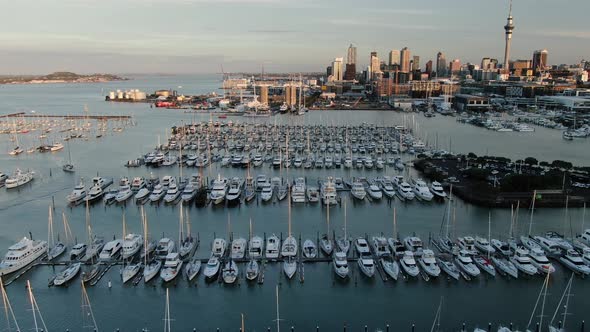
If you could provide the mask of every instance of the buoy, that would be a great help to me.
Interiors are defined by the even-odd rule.
[[[112,288],[112,283],[110,279],[108,282],[108,287],[109,289]]]

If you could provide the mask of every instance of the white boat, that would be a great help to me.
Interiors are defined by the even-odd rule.
[[[126,283],[137,275],[141,269],[141,263],[138,263],[134,264],[129,264],[124,267],[122,273],[122,279],[123,283]]]
[[[317,247],[315,243],[311,240],[310,239],[306,239],[303,244],[303,247],[302,252],[305,258],[313,258],[317,257]]]
[[[395,186],[393,184],[388,176],[386,176],[379,180],[380,184],[380,187],[386,197],[390,199],[393,199],[396,194]]]
[[[165,282],[169,282],[175,279],[181,270],[182,268],[183,262],[180,258],[179,253],[169,253],[166,258],[165,262],[160,273],[161,279]]]
[[[544,237],[554,242],[555,243],[565,251],[569,250],[574,249],[571,243],[561,235],[556,232],[552,231],[547,231]]]
[[[150,189],[148,189],[144,187],[137,191],[137,192],[134,197],[135,201],[139,203],[142,202],[143,202],[147,199],[148,199],[151,194],[149,190]]]
[[[583,256],[574,249],[570,249],[561,257],[559,259],[562,264],[574,272],[578,274],[586,275],[590,275],[590,267],[585,262]]]
[[[124,202],[125,201],[130,198],[133,194],[130,187],[129,180],[125,177],[120,180],[118,191],[116,197],[115,195],[115,200],[120,203]]]
[[[395,178],[394,176],[394,182],[397,186],[397,193],[399,198],[403,200],[412,200],[416,197],[413,191],[411,186],[400,176],[396,176]]]
[[[409,236],[404,239],[404,245],[406,249],[407,250],[413,252],[415,256],[419,257],[422,255],[423,251],[423,243],[421,239],[419,237],[415,236]]]
[[[227,202],[230,206],[239,204],[242,192],[243,180],[242,180],[238,178],[233,178],[230,182],[228,192],[227,190],[226,198]]]
[[[370,248],[368,242],[363,238],[357,238],[355,241],[355,248],[359,257],[361,256],[370,255]]]
[[[529,251],[525,248],[519,246],[515,251],[514,255],[509,258],[510,262],[511,262],[515,265],[517,269],[527,275],[535,275],[538,271],[536,267],[531,263],[531,259],[529,255]]]
[[[307,190],[306,195],[309,203],[315,203],[319,202],[319,192],[317,188],[315,187],[308,187]]]
[[[321,187],[320,190],[320,195],[322,200],[322,204],[325,205],[337,205],[337,194],[335,186],[332,177],[328,177],[327,181],[323,182]]]
[[[116,239],[106,243],[103,248],[99,255],[99,259],[102,261],[111,261],[113,260],[119,255],[122,248],[122,242],[120,239]]]
[[[143,236],[138,234],[134,234],[132,233],[126,235],[123,241],[123,259],[127,259],[132,257],[137,254],[137,253],[141,248],[143,244]]]
[[[293,257],[297,255],[298,250],[298,246],[297,241],[294,236],[290,235],[283,241],[281,248],[281,256],[284,257]]]
[[[176,181],[172,181],[169,185],[165,195],[164,198],[164,202],[168,204],[170,204],[174,202],[179,198],[182,193],[182,192],[178,187]]]
[[[293,256],[289,256],[284,260],[283,265],[283,271],[288,279],[291,279],[295,274],[297,270],[297,261]]]
[[[277,236],[273,234],[267,238],[266,244],[265,257],[268,259],[276,259],[279,257],[280,251],[280,240]]]
[[[382,256],[379,260],[381,265],[383,269],[392,279],[397,280],[397,279],[399,275],[399,265],[391,255],[385,255],[387,256]]]
[[[80,271],[81,267],[81,263],[77,262],[79,263],[73,263],[68,266],[62,271],[54,278],[53,283],[56,286],[60,286],[64,285],[77,276]]]
[[[258,236],[254,236],[250,239],[248,247],[248,256],[253,259],[261,258],[263,255],[264,247],[263,249],[264,244],[263,239]]]
[[[347,259],[347,255],[343,252],[336,252],[333,259],[333,265],[335,273],[341,278],[347,278],[349,274],[349,268]]]
[[[468,255],[475,255],[478,253],[476,248],[475,245],[475,240],[473,237],[469,236],[465,236],[463,237],[459,237],[457,240],[458,245],[461,250],[464,250],[470,254]]]
[[[218,257],[216,256],[211,256],[206,265],[203,273],[206,278],[206,279],[210,280],[214,279],[217,275],[220,269],[220,262]]]
[[[187,203],[192,201],[196,196],[197,192],[197,188],[196,187],[193,183],[190,183],[186,185],[181,194],[181,197],[182,201]]]
[[[330,256],[331,255],[333,251],[333,247],[332,242],[327,234],[323,234],[320,238],[320,249],[328,256]]]
[[[495,277],[496,275],[496,271],[491,261],[484,257],[480,255],[473,256],[473,260],[480,270],[482,270],[490,275]]]
[[[94,258],[99,255],[103,248],[105,244],[104,240],[102,238],[98,237],[94,237],[91,241],[89,245],[87,246],[85,255],[84,256],[81,260],[86,262],[90,261],[93,261]]]
[[[429,276],[434,277],[439,277],[441,270],[436,261],[433,250],[428,249],[424,249],[422,256],[418,259],[421,269],[425,271]]]
[[[201,268],[202,263],[200,259],[196,257],[193,257],[187,264],[185,268],[185,273],[188,280],[188,281],[192,281],[198,274]]]
[[[80,202],[85,198],[87,194],[83,180],[81,179],[78,185],[75,186],[73,190],[70,194],[66,196],[66,199],[69,204],[76,204]]]
[[[47,242],[45,241],[34,240],[24,237],[23,239],[8,248],[8,252],[5,254],[4,258],[0,264],[0,275],[6,275],[20,270],[44,255],[47,254],[48,248]]]
[[[375,183],[370,183],[372,184],[369,184],[366,190],[370,198],[374,200],[381,200],[383,196],[383,194],[381,190]]]
[[[437,258],[437,262],[438,262],[440,268],[450,277],[456,280],[460,279],[460,271],[452,261],[439,258]]]
[[[136,193],[147,186],[147,183],[145,179],[141,177],[134,177],[131,183],[131,190],[135,193]]]
[[[70,259],[71,260],[78,260],[83,257],[87,249],[87,244],[83,243],[78,243],[73,246],[72,247],[69,253]]]
[[[435,181],[431,183],[430,190],[432,194],[436,197],[441,198],[443,199],[447,197],[447,195],[444,190],[442,186],[438,181]]]
[[[400,264],[405,273],[411,277],[416,277],[419,273],[419,269],[416,263],[414,256],[414,252],[407,250],[404,254],[400,260]]]
[[[237,238],[232,241],[231,248],[231,258],[234,259],[243,259],[245,255],[247,241],[243,238]]]
[[[235,282],[237,278],[238,274],[238,267],[236,263],[232,260],[228,260],[225,264],[222,270],[222,278],[225,284],[231,284]]]
[[[50,150],[52,152],[56,152],[62,150],[64,147],[65,146],[61,143],[55,143],[51,145]]]
[[[534,247],[529,251],[529,255],[531,259],[531,263],[536,267],[538,271],[544,274],[551,273],[555,272],[555,268],[549,261],[545,255],[544,251],[540,248]]]
[[[420,199],[424,201],[430,201],[433,199],[433,195],[424,181],[420,179],[418,179],[413,181],[413,185],[412,189],[416,198]]]
[[[521,244],[526,248],[531,251],[534,247],[535,248],[541,249],[540,245],[531,237],[527,236],[521,236],[520,239]]]
[[[479,269],[474,263],[470,253],[466,250],[462,249],[463,250],[460,250],[458,255],[455,259],[456,264],[458,265],[460,269],[461,269],[470,276],[472,277],[476,277],[480,274],[480,270]]]
[[[373,259],[372,259],[369,254],[364,256],[360,256],[357,261],[359,268],[363,274],[370,278],[374,277],[375,271],[375,267]]]
[[[257,279],[259,274],[259,266],[258,262],[254,259],[252,259],[247,263],[246,268],[246,279],[250,281]]]
[[[389,248],[388,243],[386,238],[382,236],[376,236],[372,238],[371,243],[373,250],[374,253],[376,257],[379,257],[387,255],[391,255],[391,252]]]
[[[215,204],[219,204],[224,203],[227,190],[227,179],[219,177],[217,178],[219,179],[214,180],[210,194],[210,198],[214,205]]]
[[[581,234],[577,236],[577,240],[583,243],[588,246],[590,246],[590,229],[585,229]]]
[[[261,191],[260,196],[263,202],[268,202],[272,200],[274,192],[270,183],[267,182],[262,184],[262,188]]]
[[[511,262],[507,259],[501,257],[493,256],[492,255],[491,260],[496,267],[499,271],[514,278],[518,278],[518,270],[516,266]]]
[[[552,240],[545,237],[539,236],[534,236],[533,238],[545,252],[552,256],[561,256],[562,252],[568,251],[562,248],[558,243]]]
[[[16,170],[13,174],[5,180],[5,183],[6,189],[11,189],[19,187],[24,185],[28,183],[34,179],[34,172],[30,171],[24,172],[19,169],[16,169]]]
[[[224,257],[227,245],[227,244],[224,238],[217,238],[213,240],[212,249],[212,256],[215,256],[219,258]]]
[[[174,241],[169,238],[163,238],[158,241],[158,244],[155,250],[155,255],[156,259],[163,260],[171,253],[174,252],[176,247]]]
[[[497,252],[507,257],[511,255],[513,253],[512,252],[508,243],[497,239],[491,239],[490,243],[495,250]]]
[[[152,192],[149,197],[149,200],[154,203],[160,201],[166,194],[166,192],[167,188],[166,188],[161,184],[157,184],[154,188]]]
[[[306,188],[305,179],[301,177],[300,177],[296,179],[294,184],[291,189],[291,199],[293,203],[305,203],[306,199],[305,200]]]
[[[350,194],[356,199],[360,200],[360,201],[364,200],[367,194],[367,193],[363,185],[360,181],[354,181],[352,184]]]
[[[144,282],[147,283],[155,277],[159,272],[162,266],[162,261],[158,259],[154,259],[146,265],[143,272]]]
[[[481,252],[486,255],[492,255],[496,252],[494,248],[487,239],[482,237],[476,236],[475,239],[475,247]]]

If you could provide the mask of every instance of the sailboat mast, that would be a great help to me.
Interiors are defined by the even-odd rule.
[[[16,332],[20,331],[20,328],[17,321],[13,310],[5,290],[3,281],[1,277],[0,278],[0,289],[2,294],[2,298],[4,306],[8,330],[11,331],[10,319],[10,315],[11,316],[16,328]]]
[[[33,312],[33,317],[35,332],[37,332],[39,331],[38,326],[36,313],[35,308],[35,304],[31,286],[29,280],[27,280],[27,288],[29,292],[29,299],[31,304],[32,314]]]
[[[182,245],[183,227],[183,204],[182,199],[180,203],[179,222],[179,240],[178,245],[180,246]]]
[[[49,205],[48,214],[48,243],[51,248],[54,244],[53,226],[53,222],[52,209],[51,205]]]
[[[536,193],[536,189],[533,194],[532,205],[531,207],[530,220],[528,233],[529,237],[532,231],[532,227],[533,219],[535,205]]]
[[[347,200],[344,200],[344,239],[346,242],[347,238],[347,203],[346,205]]]
[[[81,282],[82,292],[82,300],[83,312],[82,310],[84,320],[86,318],[86,316],[90,316],[92,323],[93,331],[95,332],[99,332],[98,328],[92,309],[88,295],[83,281]],[[88,312],[84,312],[84,309],[85,305],[88,308]]]
[[[279,307],[279,301],[278,284],[276,287],[276,316],[277,332],[280,332],[280,324]]]
[[[488,243],[491,243],[491,211],[489,211],[488,222]],[[486,250],[488,251],[488,259],[490,259],[490,250]]]

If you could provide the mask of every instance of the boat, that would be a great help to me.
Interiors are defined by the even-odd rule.
[[[514,278],[518,278],[518,270],[514,264],[510,261],[507,259],[502,257],[492,256],[491,259],[492,262],[495,266],[500,272],[505,274]]]
[[[491,241],[490,242],[495,251],[507,257],[511,255],[513,253],[512,252],[508,243],[497,239],[491,239]]]
[[[379,180],[380,187],[386,197],[390,199],[393,199],[396,194],[396,191],[394,186],[392,182],[388,176],[385,176]]]
[[[85,186],[83,179],[81,179],[79,183],[75,186],[72,192],[68,195],[66,197],[67,202],[74,205],[80,202],[85,198],[87,194]]]
[[[381,190],[377,185],[376,183],[370,183],[366,189],[366,191],[369,196],[372,200],[381,200],[383,196],[383,194]]]
[[[143,244],[143,239],[142,235],[130,233],[125,236],[123,240],[123,259],[127,259],[131,258],[137,254],[141,248]]]
[[[225,255],[226,247],[226,243],[225,239],[221,238],[217,238],[213,240],[212,249],[212,256],[215,256],[219,258],[223,257]]]
[[[294,236],[290,235],[283,241],[281,248],[281,256],[286,257],[293,257],[297,255],[298,247],[297,242]]]
[[[358,258],[357,263],[359,267],[359,268],[364,275],[370,278],[374,277],[375,271],[375,267],[373,259],[368,255],[362,255]]]
[[[213,204],[217,205],[222,203],[226,200],[225,199],[227,188],[227,179],[223,178],[223,180],[219,175],[218,178],[213,181],[212,188],[209,196]]]
[[[206,279],[209,280],[213,280],[217,275],[219,271],[220,267],[220,262],[218,257],[213,255],[208,261],[203,272]]]
[[[460,279],[460,271],[452,261],[440,258],[437,258],[437,262],[440,268],[450,277],[456,280]]]
[[[197,193],[197,189],[195,185],[193,183],[189,182],[185,187],[182,192],[181,195],[181,200],[186,203],[189,203],[196,197]]]
[[[317,257],[317,247],[315,243],[311,240],[310,239],[306,239],[303,244],[303,247],[302,252],[305,258],[313,258]]]
[[[59,257],[65,252],[66,248],[65,244],[59,240],[59,233],[57,237],[57,242],[54,238],[53,219],[53,212],[52,214],[53,209],[50,204],[48,211],[48,239],[47,243],[49,244],[47,255],[47,261],[51,261]],[[65,219],[65,213],[64,216]]]
[[[157,184],[154,188],[152,192],[149,196],[149,200],[154,203],[160,201],[166,194],[166,190],[168,189],[161,184]]]
[[[123,283],[126,283],[137,275],[141,269],[142,264],[141,263],[137,263],[135,264],[129,264],[124,267],[122,273],[122,279]]]
[[[262,184],[262,187],[260,196],[263,202],[268,202],[272,200],[274,192],[270,183],[268,182]]]
[[[125,202],[128,199],[133,195],[128,178],[124,177],[120,180],[118,191],[115,197],[115,200],[119,203]]]
[[[280,250],[279,252],[280,246],[280,240],[277,236],[273,234],[267,238],[266,244],[265,257],[268,259],[277,259],[279,256]]]
[[[186,264],[185,269],[185,274],[188,280],[188,281],[192,281],[198,274],[201,268],[202,263],[200,259],[196,257],[194,257]]]
[[[140,190],[147,187],[147,183],[145,179],[142,177],[134,177],[131,183],[131,189],[133,193],[137,193]]]
[[[155,250],[155,258],[159,260],[165,260],[168,255],[169,254],[175,251],[175,245],[174,241],[169,238],[163,237],[165,238],[160,239]]]
[[[0,275],[4,276],[17,271],[27,266],[47,253],[48,249],[48,245],[46,241],[33,240],[31,235],[31,239],[25,237],[15,244],[9,247],[8,250],[0,264]]]
[[[549,256],[556,257],[561,256],[563,251],[564,252],[568,250],[567,249],[565,250],[556,242],[548,238],[541,236],[534,236],[533,239],[538,243],[542,250],[549,254]]]
[[[58,274],[56,276],[53,280],[53,285],[57,286],[61,286],[66,284],[70,281],[75,277],[77,276],[80,271],[81,267],[81,263],[77,262],[78,263],[73,263],[68,266],[62,271]]]
[[[443,199],[447,197],[447,195],[444,190],[442,186],[438,181],[435,181],[431,183],[430,190],[432,194],[436,197],[440,199]]]
[[[470,254],[468,255],[474,255],[478,254],[478,253],[475,246],[475,240],[473,237],[469,236],[465,236],[463,237],[459,237],[457,240],[458,245],[460,249],[460,250],[464,250]]]
[[[226,200],[228,204],[228,206],[234,206],[240,203],[241,196],[242,192],[243,180],[242,180],[238,178],[232,178],[229,185],[229,188],[226,195]]]
[[[379,261],[384,270],[386,274],[390,276],[392,279],[397,280],[399,275],[399,265],[391,255],[385,255],[380,257]]]
[[[475,245],[476,249],[477,249],[484,254],[489,255],[487,254],[492,255],[496,252],[494,248],[487,239],[482,237],[476,236],[475,239]]]
[[[103,197],[104,193],[104,189],[107,187],[103,185],[104,178],[94,178],[93,181],[93,185],[89,190],[87,195],[84,200],[90,203],[91,203]]]
[[[544,274],[551,273],[555,272],[555,268],[549,261],[545,255],[544,251],[540,248],[534,247],[529,251],[529,257],[530,255],[532,265],[536,267],[538,271]]]
[[[246,179],[244,190],[244,199],[247,203],[251,201],[256,197],[256,193],[253,182],[253,178],[251,176],[247,176]]]
[[[588,246],[590,246],[590,229],[585,229],[583,232],[576,237],[578,241],[579,241]]]
[[[6,189],[10,189],[17,188],[26,184],[30,182],[34,179],[34,172],[30,171],[24,172],[19,169],[16,169],[16,170],[11,176],[6,179],[4,184],[5,184]]]
[[[320,238],[320,249],[328,256],[330,256],[331,255],[333,250],[332,241],[329,239],[328,234],[323,234]]]
[[[306,195],[306,188],[305,179],[302,177],[298,177],[300,178],[295,179],[294,185],[292,186],[291,191],[291,199],[293,203],[305,203],[306,199],[305,197]]]
[[[249,281],[255,280],[258,278],[259,272],[259,266],[258,262],[254,259],[250,259],[246,266],[246,279]]]
[[[416,277],[419,273],[419,269],[416,263],[414,256],[414,252],[408,250],[403,253],[404,254],[400,260],[400,264],[402,268],[407,275],[411,277]]]
[[[429,276],[434,277],[439,277],[441,270],[436,261],[433,250],[428,249],[424,249],[422,256],[418,260],[421,269],[426,272]]]
[[[423,251],[423,243],[421,239],[419,237],[415,236],[409,236],[404,239],[404,245],[406,249],[407,250],[413,252],[415,256],[419,257],[422,255]]]
[[[455,261],[459,268],[469,275],[471,277],[475,277],[479,276],[480,272],[479,268],[475,265],[471,256],[470,252],[462,248],[455,259]]]
[[[144,187],[143,189],[138,190],[134,197],[136,203],[140,204],[144,202],[148,199],[151,194],[150,190]]]
[[[343,252],[336,252],[333,258],[333,263],[334,271],[339,277],[343,279],[348,277],[349,273],[349,268],[347,259],[347,255]]]
[[[119,255],[122,248],[122,242],[120,239],[116,239],[106,243],[103,248],[99,255],[99,259],[102,261],[111,261],[113,260]]]
[[[327,181],[323,182],[320,188],[320,193],[323,205],[337,205],[338,201],[337,200],[337,194],[335,186],[332,177],[328,177]]]
[[[350,193],[353,197],[354,198],[360,201],[364,200],[367,194],[367,193],[363,185],[360,181],[354,181],[352,184]]]
[[[430,201],[433,199],[433,195],[430,191],[430,190],[424,181],[420,179],[417,179],[413,181],[413,185],[412,189],[416,198],[417,198],[424,201]]]
[[[222,278],[225,284],[232,284],[236,281],[238,274],[238,267],[234,260],[230,260],[226,262],[222,270]]]
[[[70,260],[75,261],[73,260],[78,260],[84,256],[87,249],[87,244],[83,243],[78,243],[73,246],[72,247],[69,253]]]
[[[177,181],[171,181],[169,185],[165,195],[164,196],[164,202],[168,204],[171,204],[175,202],[179,198],[182,193],[182,191],[178,186],[176,182]]]
[[[246,247],[246,243],[247,245],[246,239],[242,238],[237,238],[232,241],[231,248],[231,258],[234,259],[243,259],[245,255]]]
[[[248,256],[253,259],[261,258],[263,255],[263,249],[264,243],[262,238],[258,236],[254,236],[250,239],[248,247]]]
[[[319,192],[317,188],[315,187],[308,187],[307,190],[306,194],[308,202],[311,203],[315,203],[319,202]]]
[[[292,256],[287,256],[283,263],[283,271],[288,279],[292,279],[297,270],[297,263],[296,259]]]
[[[577,274],[586,275],[590,275],[590,267],[584,261],[583,256],[574,249],[569,249],[561,258],[560,256],[559,260],[562,264]]]
[[[153,279],[159,273],[162,266],[162,261],[158,259],[153,259],[145,265],[145,267],[143,273],[144,282],[147,283]]]
[[[535,275],[538,271],[536,267],[531,263],[531,259],[529,255],[529,251],[523,247],[518,247],[515,251],[514,255],[509,258],[510,262],[512,262],[520,272],[522,272],[526,275]]]
[[[411,186],[404,180],[402,176],[395,176],[393,179],[394,183],[397,187],[397,191],[398,197],[402,200],[412,200],[416,197],[413,191]]]
[[[389,249],[387,240],[385,237],[381,236],[376,236],[372,238],[371,242],[372,248],[374,253],[377,258],[387,255],[391,255],[390,249]]]
[[[56,152],[62,150],[64,147],[65,146],[61,143],[55,143],[50,146],[50,151],[52,152]]]
[[[166,257],[165,262],[160,272],[161,279],[165,282],[169,282],[175,279],[182,268],[183,262],[180,258],[180,255],[177,253],[169,253]]]
[[[476,255],[472,258],[475,263],[479,268],[481,270],[495,277],[496,275],[496,271],[493,264],[492,263],[489,259],[484,257],[480,255]]]
[[[103,248],[105,244],[104,240],[102,238],[94,236],[89,235],[90,241],[88,242],[90,242],[86,249],[86,252],[84,256],[81,260],[85,262],[92,261],[95,257],[99,255]]]

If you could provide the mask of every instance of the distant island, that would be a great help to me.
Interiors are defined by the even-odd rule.
[[[62,83],[93,83],[128,80],[129,79],[111,74],[95,74],[83,75],[70,72],[56,72],[46,75],[0,75],[0,84],[39,84]]]

